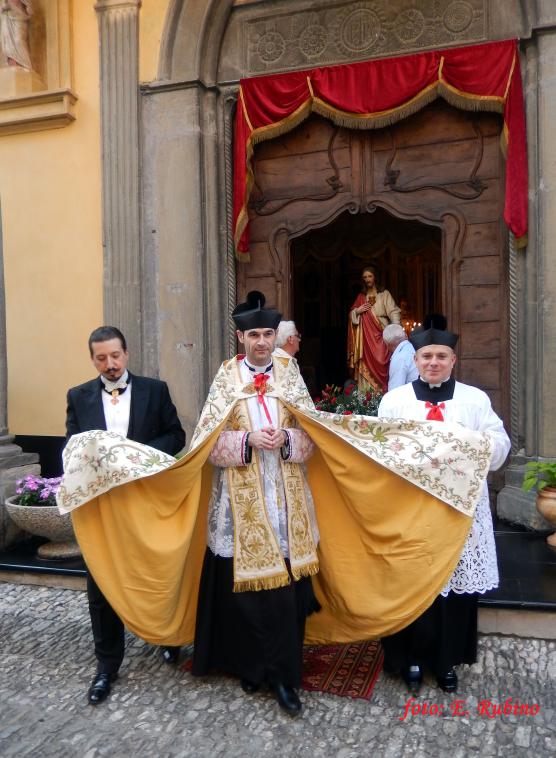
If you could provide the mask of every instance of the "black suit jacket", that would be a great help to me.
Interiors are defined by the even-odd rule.
[[[155,379],[128,374],[132,383],[131,392],[130,419],[127,438],[147,445],[171,455],[178,453],[185,446],[185,433],[180,422],[166,383]],[[99,377],[69,390],[67,396],[67,414],[66,421],[67,439],[74,434],[97,429],[106,430],[106,425],[101,394],[102,390],[102,383]]]

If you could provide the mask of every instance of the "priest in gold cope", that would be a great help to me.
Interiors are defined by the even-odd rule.
[[[216,440],[209,458],[214,467],[213,489],[209,504],[207,548],[201,575],[192,673],[199,675],[220,670],[239,677],[244,692],[253,694],[262,686],[269,686],[282,709],[293,716],[302,710],[297,691],[301,684],[301,661],[306,617],[319,608],[310,579],[318,570],[317,548],[318,532],[311,493],[300,465],[312,455],[314,446],[306,432],[299,428],[292,414],[274,393],[276,384],[287,371],[299,372],[289,359],[272,356],[280,313],[264,307],[264,295],[251,291],[247,300],[233,311],[238,338],[246,352],[228,362],[227,368],[244,397],[237,402]]]

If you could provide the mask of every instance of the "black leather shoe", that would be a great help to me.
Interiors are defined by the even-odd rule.
[[[175,664],[178,660],[180,651],[180,647],[170,647],[166,646],[161,648],[161,654],[163,659],[165,663],[170,664]]]
[[[91,705],[96,705],[104,701],[109,694],[111,689],[111,683],[117,679],[117,673],[98,673],[95,677],[88,692],[88,700]]]
[[[402,670],[402,677],[408,688],[409,692],[413,695],[419,694],[423,679],[422,671],[419,665],[414,664],[407,667]]]
[[[244,678],[242,678],[240,682],[242,690],[247,694],[253,694],[259,691],[259,684],[254,683]]]
[[[272,686],[278,703],[281,708],[290,715],[295,716],[301,712],[302,706],[301,702],[295,690],[291,687],[279,683]]]
[[[453,667],[449,671],[441,675],[437,675],[437,682],[439,687],[444,691],[450,693],[457,691],[458,681],[457,675]]]

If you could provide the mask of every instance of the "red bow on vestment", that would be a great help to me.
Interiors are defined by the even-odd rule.
[[[427,420],[445,421],[441,410],[445,408],[445,404],[446,403],[442,402],[436,405],[428,401],[426,403],[426,407],[429,411],[426,417],[426,421]]]
[[[272,424],[272,420],[269,413],[267,406],[265,402],[264,397],[267,387],[267,382],[270,377],[269,374],[259,373],[254,376],[253,383],[255,390],[256,390],[259,402],[263,405],[263,408],[269,424]]]
[[[264,373],[259,373],[254,376],[253,383],[259,397],[259,402],[263,402],[262,396],[264,396],[266,389],[267,382],[269,378],[269,375]]]

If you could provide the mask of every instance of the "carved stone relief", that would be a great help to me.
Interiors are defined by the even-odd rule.
[[[386,0],[362,0],[358,2],[341,2],[324,7],[277,13],[263,18],[246,20],[243,27],[244,37],[244,70],[247,75],[346,61],[352,61],[457,43],[485,41],[487,34],[487,15],[486,0],[411,0],[393,3]]]

